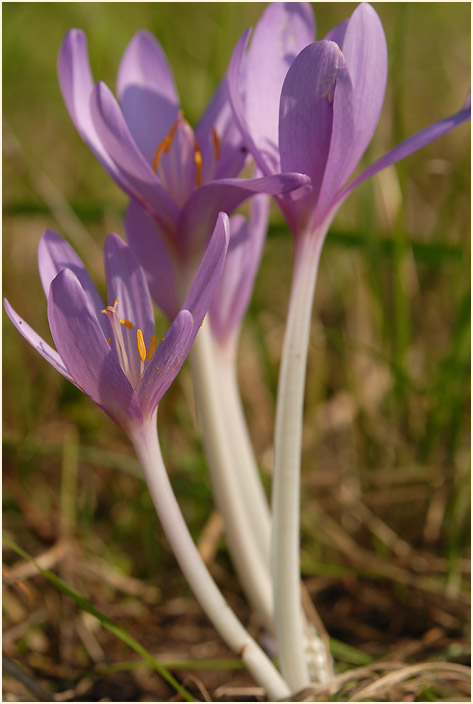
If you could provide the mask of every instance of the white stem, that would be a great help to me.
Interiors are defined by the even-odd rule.
[[[226,415],[226,427],[234,463],[235,471],[255,542],[269,573],[270,566],[271,518],[269,505],[260,476],[249,433],[242,405],[238,383],[234,355],[229,355],[215,342],[216,371],[219,377],[219,382]]]
[[[226,426],[229,431],[228,438],[235,464],[234,466],[253,533],[253,539],[257,545],[269,571],[271,567],[271,515],[268,503],[259,474],[243,409],[238,384],[235,360],[235,341],[229,341],[229,348],[220,346],[214,339],[216,367],[226,413]],[[330,656],[314,624],[306,617],[304,623],[306,658],[312,679],[324,683],[332,677]]]
[[[305,377],[313,298],[320,254],[324,233],[318,232],[303,237],[296,248],[291,294],[279,375],[275,430],[275,450],[272,494],[273,526],[272,556],[275,612],[275,627],[280,665],[284,676],[292,691],[297,691],[307,686],[310,682],[304,649],[304,626],[302,612],[300,586],[300,473]]]
[[[284,680],[269,659],[242,625],[226,602],[203,562],[189,532],[173,492],[162,458],[156,428],[156,412],[148,424],[131,438],[138,458],[142,466],[149,490],[164,531],[180,566],[199,603],[225,642],[242,660],[257,682],[264,687],[270,699],[282,699],[289,695],[289,690]]]
[[[273,632],[273,598],[270,573],[254,539],[253,532],[240,488],[231,444],[228,439],[227,419],[223,402],[219,376],[216,372],[216,365],[213,345],[208,323],[204,323],[196,338],[189,356],[193,377],[196,400],[200,411],[204,442],[216,503],[223,520],[230,552],[243,588],[252,606],[261,619],[266,629]]]

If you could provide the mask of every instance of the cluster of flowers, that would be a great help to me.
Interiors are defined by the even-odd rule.
[[[300,446],[305,370],[312,300],[321,248],[333,217],[350,192],[361,182],[456,127],[470,116],[469,99],[460,111],[405,140],[348,183],[375,131],[383,104],[387,75],[387,45],[380,19],[370,4],[362,4],[321,41],[314,41],[315,26],[311,8],[307,3],[274,3],[265,10],[249,42],[249,30],[237,43],[227,72],[195,130],[184,119],[168,62],[158,42],[145,30],[135,35],[122,57],[117,80],[118,101],[104,83],[92,81],[84,32],[70,29],[60,49],[58,64],[60,85],[69,114],[84,141],[130,199],[123,223],[128,243],[110,233],[104,246],[108,304],[104,303],[77,254],[57,233],[45,231],[38,246],[39,273],[47,300],[50,329],[56,350],[38,336],[5,300],[6,312],[19,331],[53,367],[92,398],[129,437],[141,462],[153,500],[178,561],[201,604],[225,640],[240,656],[271,698],[280,699],[318,679],[328,678],[330,659],[301,609],[298,552]],[[156,426],[158,405],[189,353],[216,500],[224,520],[229,547],[248,598],[266,628],[275,633],[280,672],[230,611],[197,554],[170,487],[160,452]],[[251,296],[267,229],[269,196],[274,196],[293,236],[295,251],[293,282],[281,367],[276,420],[272,516],[262,489],[243,418],[235,375],[235,360],[239,329]],[[152,299],[170,320],[170,327],[157,345]],[[250,218],[228,215],[251,196]],[[253,178],[238,177],[249,162],[254,164]],[[210,324],[201,325],[207,312]]]

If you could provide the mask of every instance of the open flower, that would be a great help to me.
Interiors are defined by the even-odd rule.
[[[312,11],[307,3],[273,3],[267,9],[256,27],[250,47],[244,55],[250,32],[245,33],[236,46],[228,72],[229,96],[243,138],[263,174],[268,175],[275,172],[298,171],[311,176],[311,189],[277,197],[278,201],[297,242],[303,233],[319,232],[323,237],[336,211],[353,188],[379,171],[404,158],[455,127],[471,116],[469,99],[459,112],[418,132],[387,153],[348,185],[347,181],[360,160],[375,131],[383,104],[387,74],[387,50],[383,27],[375,10],[367,3],[360,4],[350,17],[332,30],[323,41],[314,42]]]
[[[187,260],[196,254],[199,259],[213,229],[219,211],[230,213],[244,200],[254,193],[265,192],[275,195],[295,189],[308,182],[308,177],[301,174],[273,174],[257,179],[235,179],[245,162],[247,150],[233,119],[227,96],[227,82],[224,78],[194,132],[183,117],[171,72],[161,47],[151,34],[142,30],[134,36],[123,56],[118,72],[117,89],[120,105],[107,86],[100,81],[95,87],[88,60],[86,38],[82,31],[72,28],[63,40],[58,57],[58,71],[62,93],[70,115],[81,136],[121,188],[150,214],[156,225],[157,237],[161,238],[172,257]]]
[[[48,303],[48,317],[55,350],[34,332],[30,326],[15,312],[5,298],[5,311],[19,331],[56,370],[81,389],[131,437],[150,422],[158,404],[179,371],[190,349],[208,308],[221,274],[228,244],[229,228],[227,215],[221,214],[201,265],[184,304],[160,342],[156,344],[153,308],[144,273],[129,247],[115,234],[109,234],[105,246],[105,264],[109,305],[104,304],[82,262],[70,245],[57,234],[48,230],[42,235],[38,250],[39,272]]]

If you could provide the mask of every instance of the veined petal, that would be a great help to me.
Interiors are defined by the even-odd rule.
[[[297,171],[308,174],[311,179],[312,190],[304,200],[304,208],[314,208],[318,198],[329,154],[332,135],[335,90],[340,73],[345,78],[346,69],[343,57],[338,46],[334,42],[320,41],[309,45],[298,55],[288,72],[282,88],[279,121],[279,140],[282,172]]]
[[[48,300],[48,316],[52,336],[59,354],[75,383],[119,425],[126,431],[129,424],[142,422],[142,415],[131,385],[119,365],[111,350],[95,316],[91,313],[88,302],[78,279],[70,270],[63,269],[51,283]]]
[[[354,123],[353,146],[351,153],[347,155],[344,180],[348,178],[358,163],[371,140],[378,123],[384,99],[387,77],[388,60],[386,40],[382,24],[376,12],[369,3],[361,3],[355,10],[348,22],[341,46],[353,85],[353,99]]]
[[[248,126],[256,146],[272,166],[273,171],[280,171],[278,153],[278,110],[282,86],[289,68],[302,49],[315,40],[315,31],[313,11],[309,3],[275,2],[269,5],[256,25],[250,46],[245,59],[245,112]]]
[[[104,333],[108,335],[108,326],[105,318],[99,314],[104,307],[103,301],[85,267],[82,261],[73,248],[58,234],[50,230],[46,230],[41,237],[38,247],[38,266],[43,289],[47,298],[49,294],[50,283],[62,269],[69,269],[76,275],[89,302],[91,310],[95,312]]]
[[[240,131],[237,126],[230,104],[228,94],[228,84],[226,76],[220,83],[203,115],[195,129],[195,136],[198,142],[202,156],[202,184],[211,180],[236,176],[240,173],[246,159],[248,151],[245,145]]]
[[[348,174],[347,170],[353,152],[355,127],[354,118],[354,104],[355,98],[349,73],[346,66],[342,52],[339,49],[339,57],[333,99],[333,118],[329,152],[317,203],[316,211],[313,221],[313,227],[317,227],[324,219],[330,209],[339,190],[347,180]]]
[[[252,155],[258,167],[264,175],[269,175],[275,171],[275,167],[259,149],[252,137],[245,113],[245,109],[243,101],[244,87],[245,83],[244,78],[244,60],[245,50],[252,30],[247,30],[238,41],[235,47],[230,63],[227,76],[228,82],[228,92],[229,98],[236,124],[242,135],[244,144]]]
[[[344,200],[349,193],[358,185],[382,170],[403,159],[450,131],[471,117],[471,108],[468,100],[465,105],[460,111],[421,130],[403,141],[379,159],[364,171],[345,188],[341,191],[336,200],[339,203]]]
[[[147,366],[142,377],[137,385],[136,392],[145,421],[149,418],[177,375],[184,362],[199,328],[196,324],[188,310],[181,310],[174,320]]]
[[[230,218],[231,236],[222,277],[216,293],[210,306],[209,315],[213,333],[222,343],[237,331],[247,310],[253,289],[255,278],[259,267],[267,230],[270,200],[268,196],[261,194],[253,197],[250,203],[250,215],[248,222],[242,215],[236,215]]]
[[[93,90],[91,101],[91,110],[94,124],[102,142],[112,160],[133,187],[135,197],[147,207],[163,228],[173,230],[178,214],[178,208],[161,184],[153,170],[137,147],[129,130],[119,106],[108,87],[103,83],[98,83]]]
[[[22,335],[39,353],[44,359],[50,363],[53,368],[74,384],[77,385],[62,361],[58,353],[35,332],[16,312],[11,306],[6,298],[4,300],[4,307],[8,316],[17,329]]]
[[[183,210],[178,225],[178,236],[181,249],[187,253],[192,254],[201,251],[203,245],[207,240],[220,210],[230,213],[247,198],[257,193],[266,193],[270,195],[280,195],[302,187],[310,183],[310,179],[303,173],[285,173],[253,179],[223,179],[209,183],[194,191]]]
[[[173,262],[166,245],[166,240],[156,224],[147,211],[136,202],[132,200],[129,204],[124,219],[124,225],[128,242],[141,264],[146,275],[149,289],[153,299],[171,321],[176,315],[179,309],[179,303]]]
[[[151,33],[141,30],[135,34],[124,53],[119,68],[117,79],[117,92],[125,120],[138,147],[145,156],[148,163],[152,163],[155,152],[177,118],[179,102],[172,73],[165,55],[160,45]]]
[[[87,48],[87,40],[84,33],[77,29],[71,29],[66,35],[60,47],[57,65],[60,87],[69,114],[75,126],[82,138],[105,168],[127,194],[131,196],[134,192],[134,188],[128,181],[125,174],[118,169],[105,148],[93,122],[90,107],[90,98],[93,92],[94,84],[89,62]]]
[[[182,307],[190,311],[196,326],[195,335],[209,308],[222,274],[230,236],[230,225],[228,216],[221,212],[218,217],[210,240]]]
[[[117,298],[119,302],[117,307],[120,317],[132,323],[134,327],[141,330],[147,345],[155,333],[154,316],[152,303],[144,272],[130,248],[117,234],[111,232],[106,239],[104,252],[105,260],[105,269],[107,282],[108,302],[111,306]]]

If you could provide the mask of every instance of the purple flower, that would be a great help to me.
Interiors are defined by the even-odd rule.
[[[179,371],[189,351],[209,306],[222,272],[229,236],[228,217],[222,213],[219,217],[209,245],[185,302],[160,342],[156,344],[153,308],[144,273],[131,250],[116,234],[109,234],[105,244],[105,265],[108,294],[108,306],[104,303],[78,255],[58,234],[48,230],[43,234],[38,247],[39,272],[48,303],[48,319],[56,351],[46,342],[15,312],[5,298],[4,304],[7,314],[23,336],[56,370],[82,390],[99,406],[131,437],[151,421],[158,404]]]
[[[145,31],[136,33],[125,52],[118,71],[117,92],[120,105],[104,83],[94,84],[88,60],[86,38],[82,31],[72,28],[63,40],[58,57],[58,71],[62,93],[70,115],[81,136],[122,189],[132,198],[133,213],[139,203],[150,214],[156,226],[154,237],[163,241],[157,247],[165,247],[173,258],[188,261],[195,256],[199,259],[213,229],[218,212],[231,212],[244,200],[254,193],[265,192],[275,195],[295,189],[308,182],[307,176],[300,174],[273,174],[257,179],[235,179],[244,164],[248,152],[235,124],[228,101],[226,78],[222,81],[194,133],[179,109],[179,102],[172,75],[163,51],[152,35]],[[148,252],[142,261],[150,260]]]
[[[383,29],[376,11],[367,3],[360,4],[350,17],[332,30],[324,40],[315,42],[311,9],[307,3],[273,3],[267,9],[256,27],[250,47],[244,55],[250,32],[245,33],[236,46],[228,73],[229,98],[244,140],[262,173],[268,176],[277,171],[300,171],[310,176],[312,186],[277,198],[297,243],[303,233],[326,230],[337,209],[355,186],[381,170],[404,158],[455,127],[471,116],[469,99],[458,113],[426,128],[404,141],[373,164],[348,185],[347,181],[360,160],[377,126],[384,97],[387,75],[387,48]]]

